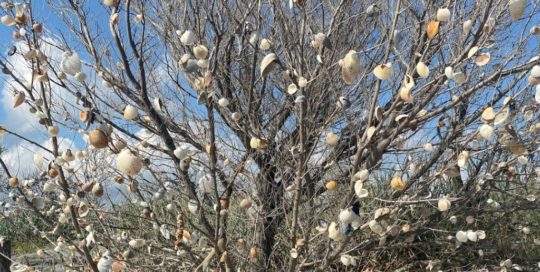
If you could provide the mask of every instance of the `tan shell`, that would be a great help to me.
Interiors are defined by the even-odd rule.
[[[479,47],[477,46],[475,46],[471,48],[468,53],[468,58],[470,58],[476,55],[476,53],[479,51]]]
[[[451,206],[451,202],[446,198],[442,198],[438,200],[438,207],[439,211],[444,212],[448,211]]]
[[[359,60],[357,52],[353,50],[350,50],[343,59],[342,62],[341,69],[342,67],[342,77],[343,81],[347,84],[352,84],[360,72],[361,67],[360,66],[360,60]]]
[[[525,9],[527,5],[527,0],[510,0],[509,3],[509,11],[511,16],[513,20],[518,20],[523,16]]]
[[[390,183],[391,188],[397,191],[403,191],[405,188],[405,184],[401,177],[397,176],[395,177],[393,177]]]
[[[472,20],[468,20],[464,22],[463,25],[462,29],[464,34],[466,35],[471,31],[473,23]]]
[[[436,17],[438,21],[446,22],[447,21],[450,19],[451,13],[449,9],[447,8],[441,8],[437,10],[437,12]]]
[[[10,179],[9,177],[8,183],[11,188],[17,187],[19,185],[19,181],[17,177],[11,177]]]
[[[22,104],[25,100],[25,93],[23,92],[16,92],[14,96],[13,97],[13,102],[12,107],[15,108],[16,108]]]
[[[475,63],[479,66],[483,66],[489,63],[490,59],[491,58],[490,53],[483,53],[479,55],[475,58]]]
[[[245,198],[241,200],[240,204],[239,204],[241,208],[248,209],[252,206],[252,203],[250,199],[246,198]]]
[[[509,108],[505,108],[496,114],[493,120],[493,124],[496,126],[497,126],[505,124],[510,116],[510,110]]]
[[[193,48],[193,52],[194,56],[198,59],[206,59],[208,55],[208,49],[203,45],[198,45]]]
[[[107,136],[101,129],[97,128],[98,129],[95,129],[89,133],[89,141],[92,146],[99,149],[107,147],[108,143],[109,140]]]
[[[106,6],[111,7],[115,5],[116,5],[116,0],[103,0],[103,4]]]
[[[463,167],[467,164],[469,157],[469,152],[465,150],[461,152],[458,157],[458,165],[459,167]]]
[[[337,185],[337,182],[333,180],[328,181],[325,185],[325,187],[326,189],[331,191],[336,189]]]
[[[332,132],[331,132],[326,135],[326,143],[330,146],[334,147],[335,145],[336,147],[339,142],[339,136],[335,134]]]

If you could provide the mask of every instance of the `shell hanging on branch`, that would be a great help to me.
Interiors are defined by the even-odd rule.
[[[426,30],[428,38],[429,39],[431,40],[432,39],[436,36],[439,30],[440,21],[430,21],[427,26],[427,30]]]
[[[451,14],[450,10],[447,8],[439,8],[436,15],[437,20],[443,22],[449,21]]]
[[[24,103],[26,96],[24,92],[16,92],[13,97],[13,101],[12,106],[13,108],[17,108],[19,106],[23,103]]]
[[[527,5],[527,0],[510,0],[509,3],[509,11],[511,16],[513,20],[518,20],[523,16],[525,9]]]
[[[340,62],[340,63],[342,70],[342,77],[343,81],[347,84],[352,84],[360,72],[361,67],[360,66],[360,60],[356,51],[352,50],[350,50],[346,55]]]
[[[275,53],[271,53],[267,55],[266,55],[261,62],[260,66],[261,74],[264,78],[267,75],[276,67],[277,63],[277,57]]]
[[[389,80],[391,76],[392,72],[392,65],[391,63],[387,63],[385,64],[381,64],[375,67],[375,68],[373,71],[373,73],[378,79],[383,80]]]
[[[109,138],[108,140],[108,135],[102,130],[98,128],[96,129],[95,129],[89,133],[89,141],[92,146],[98,149],[104,148],[108,146]]]
[[[129,176],[134,176],[138,175],[141,170],[143,166],[143,161],[138,155],[138,154],[128,149],[124,149],[118,156],[116,160],[116,165],[118,169],[123,173]]]

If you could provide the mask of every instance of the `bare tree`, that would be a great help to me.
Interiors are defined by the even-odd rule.
[[[540,209],[536,164],[539,92],[534,90],[540,79],[536,40],[540,32],[538,3],[524,0],[448,1],[362,1],[328,0],[316,1],[104,0],[101,4],[81,0],[47,1],[47,14],[62,22],[46,22],[35,1],[2,4],[5,14],[1,22],[13,31],[13,45],[1,61],[5,90],[13,91],[15,111],[28,107],[51,136],[47,146],[6,126],[1,130],[37,147],[34,162],[41,173],[25,177],[12,176],[4,159],[0,161],[17,208],[33,210],[48,227],[39,231],[55,246],[56,255],[68,252],[85,258],[66,261],[66,267],[103,271],[188,270],[263,271],[283,269],[290,271],[397,270],[508,269],[519,264],[532,267],[539,219],[528,212]],[[85,138],[89,144],[78,151],[62,148],[60,141],[72,130],[79,142]],[[512,258],[515,252],[499,250],[510,245],[524,254]]]

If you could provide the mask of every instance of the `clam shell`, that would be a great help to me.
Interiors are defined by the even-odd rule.
[[[387,63],[388,64],[383,64],[377,65],[373,71],[373,73],[378,79],[383,80],[389,80],[391,76],[392,72],[392,65]]]
[[[507,122],[510,115],[510,110],[509,108],[505,108],[496,114],[493,120],[494,125],[497,126],[505,124]]]
[[[481,117],[482,121],[486,122],[490,122],[491,121],[494,119],[496,114],[495,113],[494,109],[492,107],[488,107],[482,112]]]
[[[478,131],[481,138],[488,141],[493,137],[494,131],[493,127],[487,124],[483,124],[483,125],[479,127]]]
[[[446,198],[442,198],[438,200],[438,210],[442,212],[444,212],[448,211],[451,206],[451,202]]]
[[[116,159],[116,163],[117,169],[121,171],[123,173],[130,176],[136,176],[141,170],[143,166],[143,164],[142,159],[130,150],[129,149],[125,149],[120,152],[120,153]]]
[[[540,77],[540,66],[538,65],[534,65],[536,66],[533,66],[530,73],[532,74],[530,75],[536,78]]]
[[[466,35],[471,31],[473,23],[472,20],[466,20],[463,24],[462,29],[464,34]]]
[[[490,59],[491,58],[490,53],[483,53],[479,55],[475,58],[475,63],[479,66],[483,66],[489,63]]]
[[[184,45],[189,46],[194,44],[196,40],[196,36],[194,32],[190,30],[186,30],[181,36],[180,38],[180,42]]]
[[[343,59],[342,62],[341,66],[342,70],[342,77],[343,81],[347,84],[352,84],[360,72],[361,67],[360,66],[360,61],[357,52],[353,50],[350,50]]]
[[[469,159],[469,152],[464,150],[464,151],[461,152],[458,157],[458,166],[460,167],[464,167],[467,163]]]
[[[208,49],[203,45],[198,45],[193,48],[193,53],[196,58],[200,60],[201,59],[206,59],[208,55]]]
[[[127,105],[124,110],[123,115],[124,119],[128,120],[132,120],[136,118],[137,118],[138,114],[138,110],[133,106],[129,105]]]
[[[510,0],[509,3],[509,11],[511,16],[513,20],[517,20],[521,18],[523,15],[527,4],[527,0]]]

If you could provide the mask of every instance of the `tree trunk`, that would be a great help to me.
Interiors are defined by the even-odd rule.
[[[6,272],[10,271],[11,262],[10,258],[11,258],[11,241],[3,238],[0,238],[0,272]]]

